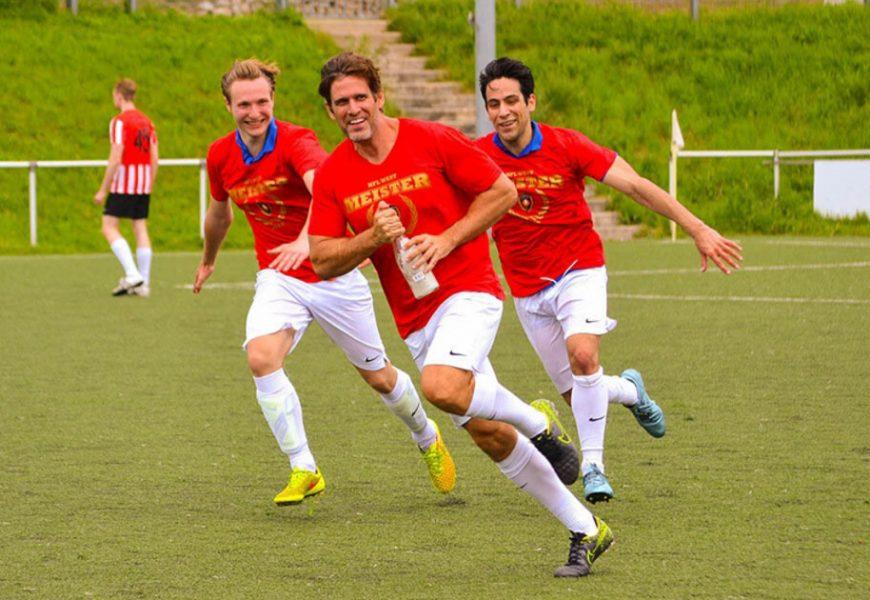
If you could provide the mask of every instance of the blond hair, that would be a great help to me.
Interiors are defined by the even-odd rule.
[[[252,81],[262,77],[266,78],[270,85],[271,92],[274,94],[275,86],[275,82],[280,70],[276,64],[272,63],[266,63],[255,58],[240,60],[236,60],[233,65],[221,78],[221,91],[227,102],[231,102],[230,93],[230,87],[235,81],[242,80]]]
[[[131,79],[125,78],[118,81],[114,87],[114,91],[121,95],[124,100],[129,102],[134,100],[137,89],[137,84]]]

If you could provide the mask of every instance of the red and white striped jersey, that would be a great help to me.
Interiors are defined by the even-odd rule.
[[[152,143],[157,143],[156,132],[152,123],[142,112],[135,109],[124,111],[110,121],[109,131],[111,143],[124,145],[121,162],[111,184],[110,192],[117,194],[150,194],[152,185],[151,148]]]

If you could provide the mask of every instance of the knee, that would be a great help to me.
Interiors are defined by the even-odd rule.
[[[471,374],[457,369],[448,368],[450,372],[436,367],[425,367],[421,375],[421,390],[425,397],[434,405],[442,410],[454,414],[463,414],[467,411],[471,393]]]
[[[363,377],[367,384],[380,394],[388,394],[395,388],[397,381],[397,374],[388,366],[376,371],[361,371]]]
[[[475,444],[495,462],[499,462],[505,459],[512,452],[517,440],[517,432],[513,427],[503,422],[472,419],[465,426]]]
[[[107,224],[102,224],[101,231],[104,236],[110,243],[114,241],[119,235],[118,230],[114,227]]]
[[[599,368],[599,354],[597,350],[584,348],[579,348],[569,352],[569,358],[573,375],[590,375],[595,373]]]
[[[261,345],[250,343],[247,348],[247,355],[248,365],[254,376],[260,377],[272,373],[282,367],[283,357],[276,357],[275,353],[266,348]]]

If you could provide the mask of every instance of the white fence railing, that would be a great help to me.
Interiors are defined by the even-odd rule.
[[[73,168],[106,167],[108,160],[76,160],[72,161],[0,161],[0,169],[29,169],[29,204],[30,246],[36,246],[38,238],[37,233],[37,169],[44,168]],[[204,221],[207,201],[207,182],[206,163],[205,159],[160,159],[158,165],[167,167],[178,166],[192,166],[199,167],[199,224],[200,236],[203,236]]]
[[[806,158],[825,158],[870,156],[870,149],[789,151],[775,150],[684,150],[685,145],[675,109],[672,113],[672,122],[671,149],[669,163],[669,193],[677,199],[677,162],[679,158],[766,158],[771,160],[773,171],[773,189],[775,198],[779,198],[780,186],[780,169],[783,159]],[[676,226],[675,222],[670,222],[670,229],[672,241],[676,239]]]

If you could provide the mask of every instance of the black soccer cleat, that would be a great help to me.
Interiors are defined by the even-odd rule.
[[[543,432],[531,438],[531,441],[538,451],[549,461],[560,480],[567,486],[577,481],[580,470],[580,457],[569,436],[565,433],[552,402],[543,399],[532,401],[531,406],[545,415],[547,419],[547,427]]]

